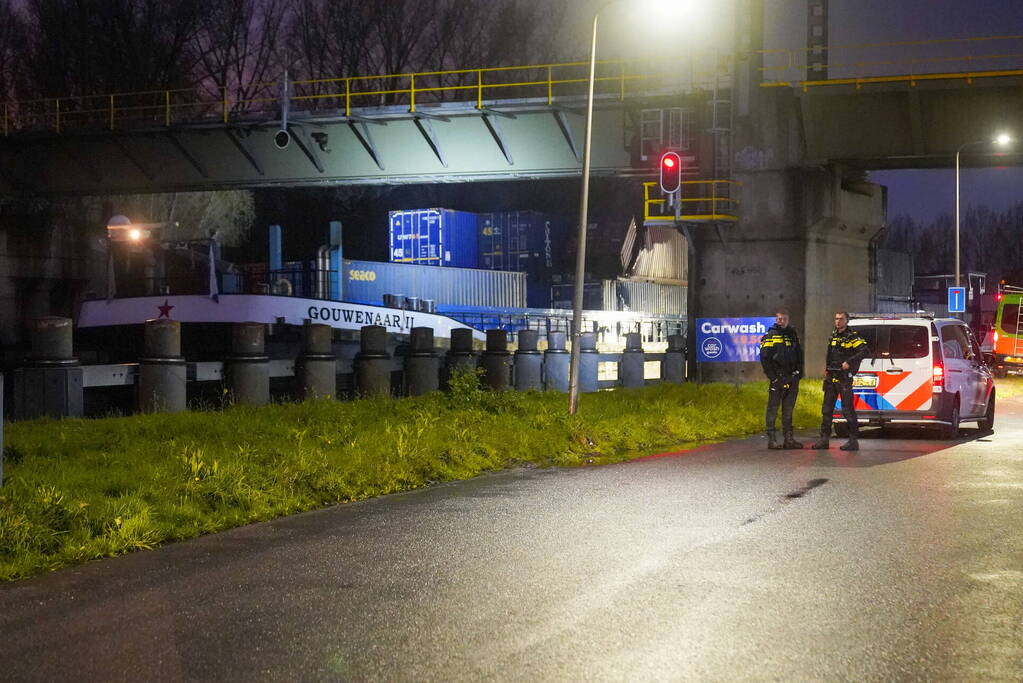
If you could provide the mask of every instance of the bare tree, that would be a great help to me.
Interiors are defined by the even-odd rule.
[[[24,37],[24,29],[23,22],[10,0],[0,0],[0,100],[10,100],[15,98],[15,87],[18,49]]]
[[[283,0],[225,0],[209,4],[201,19],[200,28],[192,39],[192,50],[197,56],[197,79],[203,88],[220,98],[226,89],[237,110],[259,108],[259,104],[252,101],[260,97],[272,97],[277,95],[270,82],[278,79],[282,71],[278,51],[278,41],[287,5]]]
[[[191,85],[194,57],[189,48],[198,29],[203,4],[198,0],[178,0],[174,2],[159,0],[28,0],[25,11],[28,27],[24,64],[28,84],[37,95],[46,96],[98,95],[106,93],[171,88]]]
[[[327,79],[370,75],[372,68],[368,60],[369,46],[372,39],[370,24],[373,15],[364,7],[366,3],[359,0],[293,0],[290,9],[291,20],[287,30],[287,45],[284,49],[286,63],[292,77],[298,80],[316,81]],[[311,96],[344,92],[344,86],[335,82],[300,83],[296,94]],[[367,90],[364,80],[353,83],[353,90]],[[316,101],[307,108],[316,108],[320,101]],[[365,104],[361,100],[355,104]]]

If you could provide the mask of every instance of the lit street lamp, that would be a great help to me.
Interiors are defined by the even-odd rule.
[[[982,144],[992,144],[1004,147],[1014,140],[1008,135],[1002,132],[993,140],[977,140],[964,143],[957,148],[955,156],[955,267],[955,286],[960,287],[960,153],[967,147]]]
[[[586,240],[588,213],[591,138],[595,76],[598,20],[603,10],[623,0],[611,0],[599,8],[593,18],[585,122],[577,254],[573,305],[572,334],[569,380],[569,414],[576,414],[578,407],[580,353],[580,336],[582,332],[582,312],[584,288]],[[667,11],[678,12],[681,5],[685,4],[684,0],[650,0],[646,4]],[[689,0],[690,4],[696,0]]]

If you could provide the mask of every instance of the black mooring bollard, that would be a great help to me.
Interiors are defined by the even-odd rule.
[[[185,411],[187,404],[187,371],[185,359],[181,356],[180,335],[180,322],[167,319],[146,320],[144,331],[144,357],[139,360],[139,409],[147,413]]]
[[[642,341],[640,333],[627,333],[626,338],[626,347],[622,354],[619,364],[619,381],[622,387],[641,387],[645,385],[644,373],[645,367],[645,354],[642,347]]]
[[[569,386],[570,354],[566,349],[567,337],[566,332],[549,332],[547,336],[548,347],[544,354],[544,389],[550,391],[568,392]]]
[[[360,395],[365,397],[374,396],[391,396],[391,357],[387,350],[387,329],[382,326],[372,325],[362,327],[360,332],[361,348],[360,352],[356,354],[355,361],[356,388]]]
[[[300,393],[304,399],[315,398],[336,398],[337,364],[333,349],[333,328],[324,324],[308,324],[303,328],[303,351],[297,362]]]
[[[523,330],[518,333],[518,348],[514,355],[514,383],[515,389],[521,391],[540,390],[542,386],[542,371],[543,357],[537,348],[539,333],[534,330]]]
[[[596,335],[592,333],[583,333],[579,336],[580,350],[579,373],[579,390],[584,393],[595,392],[599,390],[598,379],[598,352],[596,348]]]
[[[227,371],[228,388],[235,403],[241,405],[266,405],[269,401],[269,357],[265,354],[264,333],[265,328],[262,323],[252,322],[234,323],[232,330],[232,352],[227,363]]]
[[[685,381],[685,363],[684,338],[682,335],[668,335],[668,346],[662,366],[662,379],[667,382],[681,383]]]
[[[507,348],[507,334],[505,330],[494,329],[486,331],[486,348],[481,357],[480,364],[484,371],[484,384],[491,389],[500,391],[509,389],[511,382],[511,355]]]
[[[45,416],[54,417],[81,417],[83,413],[83,371],[73,353],[73,326],[72,319],[54,316],[47,316],[31,320],[31,351],[27,359],[26,366],[15,370],[13,383],[14,413],[19,420]]]
[[[439,390],[439,373],[440,365],[439,358],[434,349],[434,332],[432,328],[426,327],[416,327],[411,329],[410,340],[410,347],[406,356],[405,373],[407,392],[410,396],[416,396]]]
[[[457,372],[474,372],[477,367],[477,359],[473,349],[473,330],[465,328],[451,330],[450,350],[447,354],[446,361],[447,377]]]

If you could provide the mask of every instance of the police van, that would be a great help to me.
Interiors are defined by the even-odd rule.
[[[959,319],[936,319],[930,314],[862,314],[852,317],[849,323],[866,341],[870,350],[852,381],[858,420],[861,426],[898,424],[932,426],[946,439],[956,439],[962,422],[976,422],[981,430],[993,430],[995,407],[995,390],[992,373],[984,362],[978,343],[969,327]],[[841,437],[848,435],[848,428],[840,413],[840,401],[834,414],[835,432]]]

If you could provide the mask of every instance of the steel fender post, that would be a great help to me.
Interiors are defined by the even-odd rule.
[[[537,348],[539,334],[534,330],[524,330],[518,333],[518,348],[514,355],[514,385],[516,390],[521,391],[540,390],[542,386],[542,370],[543,358]]]

